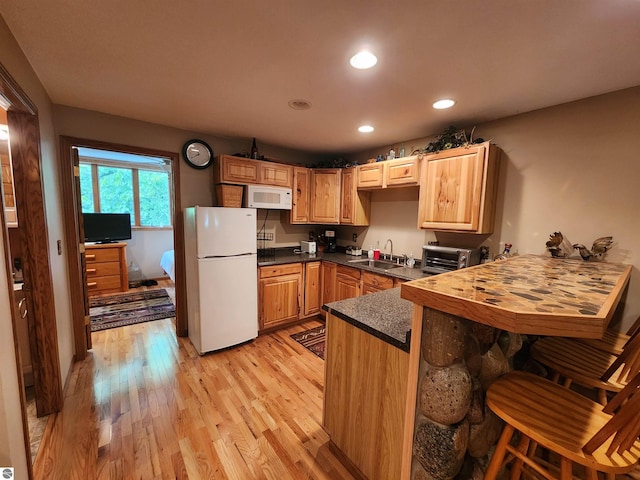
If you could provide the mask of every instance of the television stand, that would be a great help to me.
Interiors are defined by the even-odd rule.
[[[114,242],[112,243],[106,243],[86,244],[85,249],[86,271],[86,285],[88,296],[99,294],[125,292],[128,290],[128,268],[126,258],[126,243],[122,242]]]

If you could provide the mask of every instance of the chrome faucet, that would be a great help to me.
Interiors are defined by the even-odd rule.
[[[390,260],[393,261],[393,243],[391,239],[388,239],[385,244],[384,249],[386,251],[388,243],[391,247],[390,252]]]

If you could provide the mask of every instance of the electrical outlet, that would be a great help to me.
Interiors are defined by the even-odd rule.
[[[357,242],[357,237],[358,237],[357,233],[353,233],[352,237],[352,241],[355,242]]]

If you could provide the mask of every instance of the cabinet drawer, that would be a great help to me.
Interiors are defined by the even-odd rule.
[[[120,258],[120,248],[94,248],[86,250],[85,257],[87,263],[106,262],[119,262]]]
[[[291,264],[278,265],[261,267],[259,272],[260,278],[268,278],[282,275],[295,274],[302,274],[302,263],[295,263]]]
[[[121,291],[121,277],[118,275],[111,275],[109,276],[98,277],[92,278],[87,280],[87,288],[89,295],[93,292],[103,291],[108,290],[117,291]]]
[[[86,266],[87,277],[98,277],[116,275],[120,275],[120,262],[104,262],[100,263],[91,263]]]
[[[350,267],[346,267],[338,264],[337,271],[337,276],[347,277],[356,280],[360,280],[361,276],[361,270]]]
[[[378,289],[388,289],[393,288],[394,282],[393,278],[375,274],[373,273],[364,271],[362,274],[363,284],[368,285],[374,287]]]

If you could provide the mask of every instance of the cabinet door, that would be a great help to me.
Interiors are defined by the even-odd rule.
[[[226,155],[219,156],[219,165],[215,172],[215,183],[224,183],[253,184],[258,183],[259,179],[259,170],[261,162],[254,160]]]
[[[360,284],[361,270],[340,265],[337,267],[336,284],[336,299],[337,301],[360,296]]]
[[[389,187],[396,186],[406,186],[419,185],[420,175],[420,159],[416,156],[412,156],[388,161],[385,166],[385,186]]]
[[[321,273],[320,262],[305,263],[304,308],[304,316],[306,317],[320,313],[322,292],[321,285]]]
[[[266,185],[281,186],[291,188],[292,186],[293,168],[289,165],[285,165],[271,162],[259,161],[259,183]]]
[[[383,173],[384,169],[383,162],[378,162],[374,163],[357,166],[358,173],[357,186],[358,189],[375,188],[383,188],[384,175]]]
[[[323,261],[321,266],[322,274],[322,296],[321,301],[322,305],[336,301],[336,280],[337,264]]]
[[[340,199],[341,169],[311,169],[311,191],[310,220],[313,223],[330,224],[338,224],[340,215]]]
[[[362,273],[362,295],[375,292],[386,290],[394,287],[394,279],[390,277],[379,275],[370,272],[364,271]]]
[[[292,208],[290,212],[290,223],[295,224],[305,224],[309,222],[309,218],[310,182],[310,170],[302,167],[294,167],[293,172],[293,193]]]
[[[299,316],[302,294],[302,275],[299,273],[291,274],[274,277],[262,278],[259,281],[259,292],[260,314],[259,322],[260,330],[263,330],[298,320]]]
[[[488,151],[491,146],[487,143],[467,148],[458,148],[423,157],[423,170],[420,188],[419,215],[419,227],[437,230],[448,230],[478,233],[492,233],[497,182],[497,154]]]
[[[370,192],[358,192],[356,183],[357,177],[357,168],[342,169],[340,220],[341,224],[364,226],[369,225],[370,207]]]

